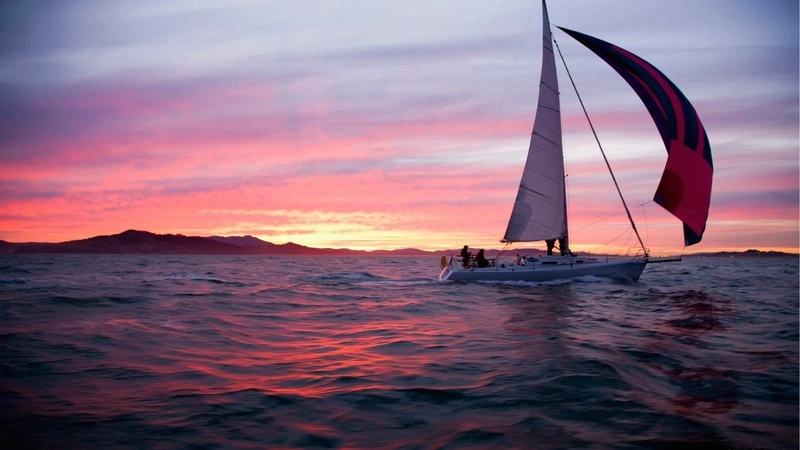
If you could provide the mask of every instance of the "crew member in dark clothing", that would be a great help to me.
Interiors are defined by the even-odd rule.
[[[558,238],[558,248],[560,252],[561,256],[566,256],[568,251],[567,246],[566,238]],[[547,245],[547,255],[552,257],[554,248],[556,243],[556,239],[551,239],[545,241]],[[570,256],[574,256],[573,252],[569,252]]]
[[[566,239],[564,238],[558,238],[559,248],[561,256],[566,256],[567,248]]]
[[[477,264],[479,268],[484,268],[489,266],[489,261],[485,258],[484,251],[483,249],[480,249],[476,257]]]
[[[471,254],[468,250],[468,246],[466,244],[461,251],[462,262],[464,267],[465,268],[469,268],[471,256]]]
[[[545,241],[547,246],[547,254],[548,256],[552,256],[553,254],[553,249],[555,245],[555,239],[550,239]]]

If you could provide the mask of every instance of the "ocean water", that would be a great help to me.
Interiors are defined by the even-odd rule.
[[[569,282],[461,284],[437,282],[438,258],[347,258],[131,255],[2,255],[0,259],[0,440],[4,448],[668,448],[798,448],[798,259],[687,258],[681,263],[650,265],[637,283],[623,284],[590,277]]]

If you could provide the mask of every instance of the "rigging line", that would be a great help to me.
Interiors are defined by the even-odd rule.
[[[593,249],[587,253],[594,253],[598,250],[608,245],[612,242],[616,240],[621,236],[627,232],[629,236],[628,240],[630,238],[630,234],[631,230],[629,229],[625,229],[625,230],[609,241],[602,245]],[[627,244],[627,239],[626,242]]]
[[[645,255],[647,255],[647,251],[636,227],[618,184],[598,137],[584,104],[561,52],[560,47],[554,38],[552,39],[558,50],[560,57],[583,110],[593,134],[610,173],[630,222]]]
[[[571,215],[571,211],[569,205],[569,182],[567,165],[566,161],[566,157],[564,157],[562,151],[562,158],[564,166],[564,182],[565,190],[564,188],[566,217],[567,222],[566,237],[567,251],[569,250],[571,237],[570,238],[569,224],[572,223]]]
[[[506,251],[506,248],[510,246],[513,243],[507,242],[505,244],[497,254],[494,258],[495,263],[499,258],[502,253]]]
[[[533,16],[536,9],[535,3],[532,8],[521,40],[518,49],[515,61],[504,92],[499,109],[496,116],[491,132],[487,149],[491,147],[496,130],[510,87],[511,82],[513,78],[530,25]],[[456,248],[459,245],[465,222],[466,222],[477,187],[477,182],[472,184],[472,188],[466,210],[461,222],[457,235]],[[479,175],[482,174],[487,155],[485,151],[479,170]]]
[[[605,221],[617,216],[623,214],[623,212],[619,212],[609,216],[578,228],[573,230],[574,231],[580,231],[584,229]],[[642,207],[643,207],[648,204],[653,202],[653,200],[650,200],[635,206],[635,208]]]
[[[649,228],[646,215],[646,209],[644,208],[644,204],[642,204],[641,206],[640,204],[642,210],[642,214],[644,218],[645,228],[645,242],[647,243],[649,239]]]
[[[626,248],[631,236],[631,230],[628,230],[628,232],[626,240],[617,252],[615,256],[620,256],[622,253],[623,249],[625,249]]]

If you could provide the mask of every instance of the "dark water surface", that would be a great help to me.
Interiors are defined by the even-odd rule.
[[[798,448],[798,259],[701,259],[649,266],[638,283],[620,284],[594,278],[547,284],[460,284],[435,282],[439,258],[300,258],[214,256],[64,255],[10,256],[0,256],[0,424],[3,447],[20,448],[660,448],[699,444],[704,448]]]

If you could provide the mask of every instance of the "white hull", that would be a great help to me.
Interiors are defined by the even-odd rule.
[[[647,258],[601,259],[574,257],[546,257],[522,266],[508,264],[495,267],[479,268],[472,267],[467,269],[458,264],[458,260],[451,260],[450,264],[444,268],[439,277],[439,281],[508,281],[543,282],[587,276],[606,277],[626,281],[636,281],[642,273],[647,262]]]

